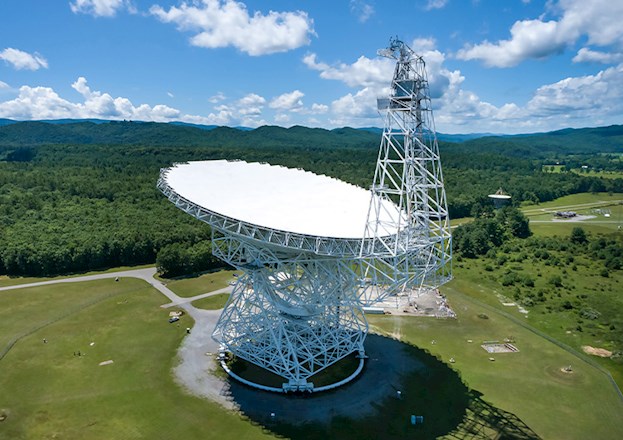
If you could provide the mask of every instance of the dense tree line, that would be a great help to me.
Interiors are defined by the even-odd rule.
[[[189,248],[210,239],[210,228],[173,207],[155,188],[160,168],[179,162],[192,160],[235,159],[272,163],[328,175],[367,188],[372,180],[380,135],[351,129],[327,130],[318,129],[265,127],[255,130],[239,145],[234,145],[240,130],[226,128],[211,130],[217,136],[205,145],[201,144],[205,130],[194,128],[190,135],[169,124],[116,123],[105,129],[111,143],[92,143],[92,139],[101,139],[100,125],[81,126],[79,135],[66,130],[57,136],[63,139],[73,136],[80,142],[70,143],[35,143],[47,129],[45,124],[26,125],[30,142],[17,146],[0,138],[0,274],[50,275],[123,265],[155,262],[160,251],[177,242]],[[542,173],[531,159],[513,157],[493,151],[464,150],[455,144],[441,143],[441,152],[451,218],[482,214],[491,210],[487,195],[501,186],[513,196],[513,203],[546,201],[567,194],[586,191],[623,191],[622,181],[582,177],[569,173]],[[162,139],[155,141],[160,125],[166,125]],[[142,136],[147,140],[137,143]]]
[[[163,276],[169,278],[191,273],[195,273],[217,268],[221,268],[227,265],[212,255],[211,241],[202,241],[190,246],[185,243],[178,242],[167,245],[161,248],[157,254],[156,263],[158,272]]]
[[[459,226],[453,234],[453,250],[458,256],[472,258],[486,254],[492,249],[499,247],[512,238],[528,238],[531,234],[528,219],[516,208],[508,206],[498,210],[490,215],[484,215],[475,219],[473,222]]]

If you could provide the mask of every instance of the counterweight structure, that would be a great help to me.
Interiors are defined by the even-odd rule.
[[[378,51],[380,55],[396,60],[396,64],[389,98],[378,99],[378,107],[386,118],[373,183],[371,187],[372,198],[360,254],[364,279],[362,284],[361,299],[364,304],[371,305],[389,295],[411,292],[421,288],[435,288],[451,279],[451,238],[447,205],[424,59],[399,39],[391,39],[389,48]],[[390,221],[385,220],[384,212],[388,207],[387,200],[398,206],[399,215],[389,215]]]
[[[364,359],[364,342],[368,327],[362,308],[406,289],[425,286],[436,287],[450,278],[450,239],[447,210],[424,63],[402,42],[394,40],[382,54],[397,60],[390,98],[380,101],[380,109],[387,113],[373,185],[370,191],[327,177],[304,171],[256,163],[218,161],[190,162],[162,170],[157,186],[177,207],[211,226],[213,254],[242,272],[212,335],[222,348],[283,378],[282,389],[253,384],[258,387],[275,391],[314,391],[313,376],[353,352]],[[349,378],[321,389],[338,386],[356,375],[364,364],[361,359],[360,369]]]

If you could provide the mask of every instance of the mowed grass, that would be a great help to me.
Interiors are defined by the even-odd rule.
[[[57,285],[0,292],[0,323],[1,349],[5,348],[8,341],[23,335],[0,362],[0,410],[9,416],[0,425],[0,439],[148,439],[171,438],[198,439],[221,438],[259,438],[265,436],[260,429],[214,403],[187,395],[174,381],[171,370],[176,362],[176,351],[192,321],[185,315],[177,325],[167,323],[168,311],[160,308],[164,297],[142,281],[125,278],[118,283],[108,280]],[[98,367],[99,362],[113,360],[113,364]],[[79,350],[82,356],[74,355]]]
[[[548,222],[542,223],[530,222],[530,228],[535,236],[543,237],[548,236],[568,237],[573,229],[577,227],[581,227],[587,232],[595,234],[609,234],[619,231],[617,223],[602,223],[587,221],[580,222]]]
[[[623,178],[623,172],[619,171],[600,171],[590,170],[587,172],[578,169],[574,169],[570,171],[583,176],[592,177],[599,177],[608,179],[612,179]]]
[[[230,295],[226,293],[220,293],[193,301],[191,304],[196,307],[201,309],[210,310],[218,310],[223,308],[229,299]]]
[[[0,287],[39,282],[60,279],[84,276],[89,275],[114,272],[147,268],[154,265],[127,266],[105,269],[107,270],[91,271],[87,272],[51,277],[28,277],[14,276],[0,275]]]
[[[558,198],[552,201],[541,203],[537,205],[531,205],[520,208],[527,216],[538,212],[544,209],[553,210],[563,209],[574,210],[573,208],[589,207],[593,205],[604,205],[615,204],[623,200],[623,193],[579,193]]]
[[[555,173],[562,173],[565,169],[565,165],[543,165],[542,167],[542,171],[544,172]]]
[[[455,368],[469,387],[484,394],[482,398],[496,407],[513,413],[544,439],[608,439],[623,438],[623,403],[604,374],[597,369],[537,335],[505,318],[475,303],[463,294],[452,281],[443,290],[458,315],[457,320],[416,319],[408,317],[384,317],[368,316],[373,329],[399,337],[403,340],[427,349],[447,363],[453,357],[456,363],[448,364]],[[483,341],[500,340],[513,336],[516,346],[520,351],[516,353],[489,354],[479,346]],[[448,438],[463,438],[469,431],[466,425],[455,435]],[[572,365],[573,373],[563,373],[560,368]],[[488,319],[479,318],[479,314],[486,314]]]
[[[530,227],[534,234],[538,236],[568,236],[574,228],[579,226],[590,232],[597,234],[607,234],[619,231],[619,227],[623,225],[623,193],[580,193],[567,196],[537,205],[530,205],[521,208],[522,212],[531,220]],[[594,216],[594,218],[578,221],[572,219],[552,221],[554,212],[559,210],[573,211],[580,215]],[[594,211],[599,209],[609,212],[609,217]]]
[[[170,280],[162,280],[167,284],[165,285],[179,296],[184,297],[191,297],[202,294],[211,292],[228,286],[230,282],[235,280],[234,273],[241,273],[233,270],[221,270],[214,272],[206,273],[199,276]]]

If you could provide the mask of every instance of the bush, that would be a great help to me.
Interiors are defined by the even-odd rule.
[[[520,281],[520,278],[518,274],[512,271],[502,277],[501,282],[503,286],[510,286]]]
[[[598,319],[601,315],[601,313],[594,309],[590,308],[587,307],[580,310],[580,316],[583,318],[587,319],[594,320]]]
[[[561,287],[563,286],[561,277],[557,275],[553,276],[548,279],[548,283],[554,286],[555,287]]]
[[[526,287],[530,287],[531,288],[535,286],[534,281],[531,277],[526,275],[527,276],[524,276],[522,280],[522,284]]]
[[[585,232],[583,228],[579,227],[574,227],[571,232],[570,237],[569,239],[571,243],[576,244],[584,244],[588,242],[588,240]]]

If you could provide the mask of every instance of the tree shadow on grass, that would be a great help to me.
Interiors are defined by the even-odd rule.
[[[256,390],[229,379],[230,397],[250,422],[261,426],[268,432],[281,437],[297,439],[394,439],[417,438],[480,439],[497,438],[534,439],[539,437],[515,415],[495,407],[481,399],[481,394],[467,387],[457,372],[425,350],[390,338],[372,334],[367,337],[365,346],[369,358],[359,378],[347,385],[333,391],[309,395],[283,395]],[[423,423],[411,424],[412,415],[423,417]]]

